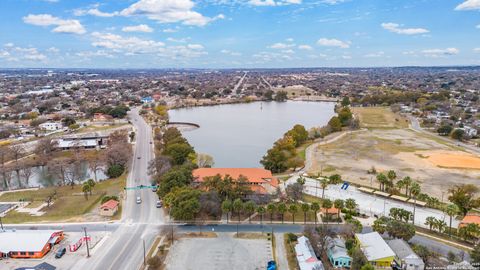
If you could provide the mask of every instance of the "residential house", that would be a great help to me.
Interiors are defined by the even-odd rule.
[[[43,130],[50,131],[54,131],[61,130],[63,127],[62,123],[58,122],[44,122],[46,123],[39,124],[39,128]]]
[[[328,237],[327,240],[327,255],[331,263],[334,268],[350,268],[352,259],[348,254],[348,252],[343,239],[339,237],[334,238]]]
[[[298,242],[295,246],[296,257],[300,270],[323,270],[323,265],[321,261],[317,258],[308,238],[304,236],[302,236],[297,239],[297,243]]]
[[[408,243],[401,239],[395,239],[391,240],[388,240],[387,243],[392,250],[393,250],[396,255],[395,257],[395,261],[402,269],[407,270],[423,270],[425,266],[424,262],[411,248]]]
[[[462,220],[459,225],[458,227],[460,228],[466,226],[471,223],[476,224],[480,226],[480,215],[478,214],[472,213],[468,213]]]
[[[111,216],[115,215],[118,210],[119,204],[119,202],[115,200],[111,199],[110,200],[101,205],[99,209],[99,214],[103,216]]]
[[[395,254],[378,232],[370,232],[372,233],[360,234],[355,234],[355,237],[360,248],[370,264],[377,268],[390,268],[395,257]]]
[[[203,181],[204,182],[206,178],[215,176],[219,174],[222,178],[228,175],[234,179],[234,180],[238,180],[242,176],[246,178],[247,184],[253,192],[264,194],[274,193],[279,184],[279,180],[272,175],[271,171],[260,168],[200,168],[193,170],[193,182],[199,187]]]

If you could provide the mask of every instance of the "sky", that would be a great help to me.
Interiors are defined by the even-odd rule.
[[[0,68],[42,67],[47,68],[284,68],[307,67],[359,67],[480,65],[480,0],[103,0],[0,0]]]

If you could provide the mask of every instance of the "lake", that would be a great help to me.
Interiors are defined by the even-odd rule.
[[[200,128],[181,131],[198,153],[205,153],[214,157],[215,167],[261,167],[260,160],[273,143],[296,124],[302,124],[307,128],[324,126],[334,114],[334,102],[314,102],[288,101],[286,102],[257,102],[241,104],[234,104],[200,107],[185,108],[169,110],[170,122],[190,122],[200,125]]]

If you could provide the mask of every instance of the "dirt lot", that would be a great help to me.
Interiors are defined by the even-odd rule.
[[[364,185],[371,185],[378,187],[374,177],[366,172],[373,166],[379,171],[396,170],[399,179],[408,176],[420,182],[423,191],[441,198],[442,192],[446,197],[446,190],[451,186],[458,183],[467,183],[478,184],[480,177],[480,158],[463,152],[459,147],[421,133],[417,133],[408,129],[397,129],[393,128],[371,128],[348,135],[332,143],[317,147],[313,149],[313,161],[308,173],[317,173],[322,171],[324,175],[339,173],[346,180]],[[382,124],[379,119],[378,123]]]
[[[219,233],[217,238],[183,238],[177,241],[169,252],[166,261],[166,269],[171,270],[212,270],[229,269],[248,270],[265,269],[268,261],[273,259],[272,252],[271,242],[265,239],[242,239],[234,238],[232,233]]]
[[[401,116],[390,111],[390,109],[386,107],[354,107],[352,111],[359,119],[362,127],[367,128],[408,128],[408,120]]]

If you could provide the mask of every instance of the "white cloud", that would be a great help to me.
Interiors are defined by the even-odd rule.
[[[100,17],[113,17],[118,15],[118,12],[111,12],[113,13],[104,12],[100,11],[97,7],[86,10],[80,9],[78,9],[74,10],[74,14],[75,16],[79,16],[90,15]]]
[[[187,48],[194,50],[203,50],[204,48],[204,46],[200,44],[189,44],[188,43]]]
[[[380,52],[371,53],[364,55],[364,57],[371,58],[375,58],[382,57],[384,56],[384,52],[382,51],[378,51]]]
[[[277,43],[270,45],[269,48],[276,49],[284,49],[291,48],[295,46],[295,44],[290,44],[280,43]]]
[[[145,24],[139,24],[141,25],[131,26],[127,26],[122,28],[122,31],[125,32],[141,32],[150,33],[154,31],[151,27]]]
[[[166,39],[168,40],[167,41],[179,43],[185,43],[191,38],[178,38],[180,39],[170,37]]]
[[[26,48],[15,46],[11,43],[7,43],[6,45],[5,43],[5,50],[0,51],[0,58],[3,58],[8,61],[21,61],[19,60],[28,61],[43,62],[47,60],[47,56],[44,54],[38,51],[38,49],[34,47],[30,47]]]
[[[350,47],[349,43],[336,39],[332,39],[322,38],[317,41],[318,46],[319,45],[322,46],[333,47],[337,47],[345,49]]]
[[[223,54],[227,54],[233,56],[241,56],[242,54],[238,52],[231,51],[229,50],[224,49],[220,51]]]
[[[75,53],[76,56],[84,58],[101,57],[114,58],[114,55],[113,55],[109,53],[104,50],[98,50],[96,51],[83,51]]]
[[[425,56],[434,57],[439,57],[446,56],[457,55],[460,51],[456,48],[448,48],[444,49],[429,49],[421,51]]]
[[[322,0],[321,3],[329,4],[330,5],[334,5],[345,2],[345,0]]]
[[[396,23],[383,23],[381,24],[382,28],[394,33],[408,35],[412,35],[428,33],[430,31],[424,28],[401,28],[401,25]]]
[[[146,16],[150,19],[163,23],[173,23],[180,22],[186,25],[203,26],[213,21],[226,18],[222,13],[212,18],[204,16],[200,13],[192,10],[195,5],[193,1],[189,0],[139,0],[139,1],[122,10],[119,14],[123,16],[127,16],[142,15]]]
[[[476,53],[480,53],[480,48],[475,48],[472,50]]]
[[[309,45],[300,45],[299,44],[298,49],[303,50],[313,50],[313,48]]]
[[[51,47],[47,49],[47,52],[54,53],[58,53],[61,51],[57,48],[55,47]]]
[[[95,32],[91,34],[94,39],[93,46],[112,50],[118,52],[124,52],[130,54],[150,53],[154,53],[162,50],[162,48],[165,44],[162,42],[151,40],[142,39],[135,37],[125,37],[118,35],[110,33],[105,33]]]
[[[23,21],[28,24],[39,26],[53,26],[51,25],[57,26],[51,32],[62,33],[83,34],[87,31],[78,20],[66,20],[55,17],[49,14],[38,14],[36,15],[32,14],[27,15],[29,16],[23,17]]]
[[[249,0],[248,3],[249,5],[256,6],[276,6],[293,5],[293,4],[297,5],[302,3],[302,0],[276,0],[278,1],[272,0]]]
[[[480,0],[466,0],[466,1],[456,6],[455,10],[475,10],[480,9]]]
[[[161,32],[168,33],[174,33],[178,31],[178,29],[166,28],[168,29],[165,29]]]
[[[4,50],[0,51],[0,58],[6,58],[10,56],[10,53],[6,51],[2,51]]]

